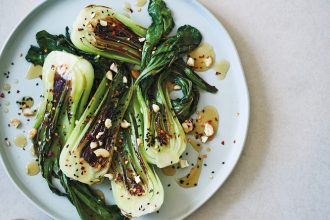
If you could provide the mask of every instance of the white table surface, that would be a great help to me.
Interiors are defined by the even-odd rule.
[[[245,70],[251,97],[251,119],[248,137],[244,152],[236,168],[226,183],[207,203],[188,218],[193,220],[204,219],[252,219],[256,220],[271,219],[330,219],[330,213],[330,57],[330,0],[272,0],[268,1],[260,0],[249,1],[245,0],[199,0],[210,9],[225,26],[236,43]],[[23,219],[48,220],[49,218],[26,200],[15,187],[4,172],[4,168],[0,166],[0,220]],[[39,0],[0,0],[0,45],[2,46],[7,36],[21,18],[28,13]]]

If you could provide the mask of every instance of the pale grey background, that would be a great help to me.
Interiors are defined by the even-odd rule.
[[[245,70],[251,97],[251,121],[249,134],[244,152],[234,172],[220,190],[201,208],[188,218],[193,220],[204,219],[252,219],[256,220],[271,219],[329,219],[330,213],[330,100],[330,0],[324,0],[220,0],[199,0],[211,10],[227,29],[236,43]],[[14,186],[4,172],[4,168],[0,166],[0,220],[23,218],[27,219],[44,220],[50,219],[26,200]],[[2,46],[9,33],[21,18],[28,13],[39,0],[0,0],[0,45]]]

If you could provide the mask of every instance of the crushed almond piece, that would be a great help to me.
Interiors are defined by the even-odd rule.
[[[32,139],[36,136],[37,132],[37,129],[36,128],[32,128],[29,132],[28,138],[29,137],[31,139]]]
[[[182,126],[184,130],[185,133],[188,133],[192,131],[193,129],[193,124],[191,120],[185,120],[182,124]]]
[[[125,83],[125,85],[128,81],[126,76],[124,76],[123,79],[123,83]]]
[[[113,72],[118,73],[118,67],[116,63],[112,63],[110,67],[110,70],[115,71]]]
[[[201,139],[202,143],[206,143],[208,139],[208,137],[206,136],[202,136]]]
[[[177,85],[174,85],[173,89],[176,90],[181,90],[181,86]]]
[[[124,119],[121,123],[121,127],[123,128],[127,128],[130,127],[131,124],[125,120]]]
[[[156,104],[152,104],[152,108],[154,112],[158,112],[160,109],[160,107]]]
[[[90,144],[90,148],[93,149],[98,147],[98,143],[96,142],[91,142]]]
[[[191,67],[194,67],[195,65],[195,60],[191,57],[189,57],[187,61],[187,65]]]
[[[205,123],[204,132],[207,137],[209,137],[213,135],[214,133],[214,129],[212,125],[208,123]]]
[[[109,129],[110,127],[111,129],[112,123],[111,118],[110,120],[109,118],[105,120],[105,127]]]
[[[35,116],[36,112],[32,110],[28,109],[27,109],[23,111],[23,116],[29,117],[34,116]]]
[[[184,168],[189,167],[189,164],[187,160],[180,160],[182,159],[179,160],[180,168]]]
[[[111,82],[113,80],[113,76],[112,71],[109,70],[106,74],[107,80],[108,78]]]
[[[103,20],[100,20],[100,25],[103,26],[107,26],[107,21]]]
[[[143,42],[147,39],[145,38],[139,38],[139,40],[138,38],[139,42]]]
[[[94,153],[97,157],[101,157],[106,158],[110,156],[110,152],[103,148],[101,148],[96,150],[95,149]]]
[[[15,118],[11,120],[10,123],[10,124],[16,128],[17,128],[21,125],[21,121]]]
[[[137,184],[141,182],[140,176],[135,176],[135,178],[134,179]]]
[[[208,56],[205,60],[204,62],[205,62],[206,67],[211,67],[213,63],[213,61],[212,57]]]

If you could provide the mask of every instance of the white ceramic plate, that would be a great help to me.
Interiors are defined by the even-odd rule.
[[[219,88],[219,92],[214,95],[202,92],[199,109],[206,105],[214,105],[218,110],[220,117],[220,126],[215,140],[206,145],[213,148],[205,162],[207,166],[203,167],[201,178],[197,187],[189,189],[184,189],[178,186],[175,180],[189,170],[183,170],[173,177],[166,177],[160,174],[165,190],[165,201],[159,213],[146,216],[140,219],[182,219],[190,214],[207,201],[218,188],[222,185],[233,169],[238,160],[243,148],[248,128],[249,114],[249,98],[245,78],[237,51],[230,37],[223,26],[200,4],[194,0],[167,0],[166,2],[173,12],[176,27],[186,24],[190,24],[198,28],[202,33],[205,41],[213,45],[216,52],[217,61],[223,58],[230,62],[231,67],[225,80],[219,81],[212,70],[200,75]],[[8,83],[12,86],[10,95],[5,91],[5,98],[0,98],[0,140],[2,161],[10,177],[18,187],[33,203],[55,219],[68,220],[79,219],[76,210],[67,199],[52,194],[47,185],[40,175],[30,177],[25,174],[25,166],[33,158],[28,150],[24,151],[13,145],[8,147],[3,139],[8,138],[11,142],[16,135],[28,130],[32,125],[33,121],[29,122],[22,116],[17,116],[18,108],[15,102],[24,95],[35,97],[36,104],[40,101],[41,89],[40,80],[29,81],[24,78],[28,65],[24,57],[30,45],[35,43],[35,33],[44,29],[55,34],[64,33],[64,28],[71,25],[78,13],[84,6],[95,3],[107,5],[118,11],[123,11],[123,1],[113,0],[74,0],[70,1],[46,1],[38,6],[19,24],[6,43],[2,51],[0,59],[0,88],[4,83]],[[145,6],[142,12],[135,12],[131,15],[133,19],[146,26],[150,23]],[[11,118],[20,118],[24,123],[21,129],[17,129],[7,126]],[[107,185],[100,186],[111,202],[111,194]],[[183,156],[193,162],[194,155],[190,152],[189,157]],[[9,79],[3,73],[10,71]],[[10,101],[10,105],[6,107],[6,101]],[[10,113],[5,113],[7,107]],[[187,151],[192,151],[188,146]],[[19,55],[23,53],[23,58]],[[224,141],[224,146],[220,143]],[[212,175],[213,179],[208,178]]]

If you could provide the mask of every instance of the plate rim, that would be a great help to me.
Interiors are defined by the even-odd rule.
[[[250,124],[250,109],[251,111],[250,95],[246,78],[243,66],[236,45],[234,41],[225,27],[218,18],[201,3],[197,0],[190,0],[191,2],[197,9],[202,11],[205,15],[211,19],[210,21],[220,26],[224,31],[224,33],[230,42],[233,46],[234,51],[235,55],[238,59],[239,69],[241,69],[244,88],[242,88],[247,97],[244,97],[247,106],[246,113],[247,113],[246,118],[244,122],[245,126],[243,129],[244,138],[239,147],[239,152],[235,155],[236,157],[232,160],[232,164],[227,170],[220,184],[210,190],[207,195],[196,203],[192,209],[182,215],[177,217],[177,219],[183,219],[187,217],[196,211],[208,201],[223,185],[228,179],[233,172],[238,163],[238,162],[245,147],[246,142],[249,128]],[[29,196],[27,192],[24,191],[24,187],[19,184],[15,182],[16,176],[7,167],[5,163],[4,153],[1,147],[0,154],[0,160],[6,174],[9,178],[18,191],[32,204],[45,214],[52,218],[57,219],[58,216],[54,216],[52,212]],[[9,33],[0,50],[0,59],[2,58],[5,50],[8,46],[10,42],[15,34],[24,23],[27,20],[36,12],[42,7],[50,1],[44,0],[35,5],[25,16],[20,19],[20,20]]]

